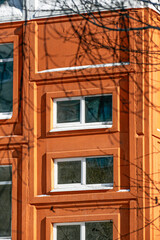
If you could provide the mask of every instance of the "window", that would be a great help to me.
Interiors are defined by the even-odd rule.
[[[77,189],[81,189],[112,188],[113,186],[113,157],[114,156],[110,155],[109,156],[97,157],[78,158],[66,159],[62,159],[54,160],[54,185],[55,189],[59,188],[61,189],[65,189],[69,190],[69,188],[76,190]]]
[[[11,21],[18,20],[18,19],[21,20],[22,18],[23,2],[22,0],[0,0],[0,10],[1,22]]]
[[[13,43],[9,43],[7,44],[0,44],[0,119],[8,119],[12,117],[13,107]]]
[[[1,165],[0,168],[0,214],[0,239],[11,239],[11,207],[12,189],[12,167],[9,165]]]
[[[6,0],[1,0],[0,3],[0,5],[4,3]]]
[[[88,222],[74,223],[70,223],[54,224],[53,229],[53,236],[55,240],[69,240],[67,239],[74,240],[95,240],[93,239],[100,240],[113,240],[113,222],[111,221],[103,221],[101,222]]]
[[[99,127],[97,128],[104,127],[112,127],[112,96],[113,95],[110,94],[106,95],[100,95],[81,97],[76,97],[61,99],[55,99],[53,105],[53,117],[54,121],[53,124],[53,128],[60,128],[61,130],[64,128],[78,129],[81,128],[92,128]]]

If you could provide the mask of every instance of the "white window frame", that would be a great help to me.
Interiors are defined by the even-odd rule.
[[[5,119],[11,119],[13,114],[13,112],[0,112],[0,120]],[[0,57],[0,63],[13,62],[13,58],[9,58],[1,59]],[[1,43],[0,45],[6,45],[10,43],[8,43]],[[13,98],[12,100],[12,105],[13,103]],[[13,77],[12,80],[13,82]],[[12,90],[13,92],[13,89]]]
[[[0,185],[12,185],[12,181],[0,181]],[[10,240],[13,238],[10,236],[8,237],[0,237],[0,240]],[[13,167],[10,165],[0,165],[0,169],[2,167]],[[11,218],[11,222],[12,223],[12,220]],[[11,231],[12,233],[12,228]],[[13,225],[11,224],[11,226]],[[12,203],[11,202],[11,204],[12,204]]]
[[[53,128],[51,131],[51,132],[56,131],[75,130],[83,129],[87,129],[106,128],[111,128],[113,124],[113,119],[109,122],[101,122],[85,123],[85,98],[87,97],[91,97],[108,96],[112,96],[112,119],[113,117],[113,94],[105,94],[101,95],[100,94],[96,95],[91,95],[76,97],[65,98],[61,98],[53,99]],[[80,102],[80,122],[62,123],[57,123],[57,102],[65,101],[69,101],[70,100],[79,100]]]
[[[10,237],[0,237],[0,240],[12,240],[12,238]]]
[[[106,220],[104,221],[91,221],[81,222],[77,222],[61,223],[54,223],[53,226],[53,239],[56,240],[57,240],[57,226],[63,226],[76,225],[80,226],[80,240],[85,240],[86,236],[85,231],[85,223],[95,223],[99,222],[97,223],[104,222],[113,222],[113,220]]]
[[[62,191],[66,191],[73,190],[71,191],[82,190],[88,190],[105,189],[113,189],[113,183],[94,184],[86,184],[86,159],[91,158],[112,157],[111,156],[113,157],[113,181],[114,183],[114,159],[113,155],[107,155],[103,156],[95,156],[76,158],[72,158],[58,159],[54,159],[54,189],[50,192],[58,191],[58,190]],[[63,162],[70,162],[73,161],[81,161],[81,183],[67,184],[58,184],[58,164],[56,163]]]

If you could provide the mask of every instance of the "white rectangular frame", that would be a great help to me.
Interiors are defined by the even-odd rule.
[[[54,223],[53,226],[53,239],[56,240],[57,240],[57,226],[62,226],[75,225],[79,225],[80,227],[80,240],[85,240],[86,235],[85,232],[85,223],[91,223],[96,222],[94,223],[99,222],[97,223],[102,222],[112,222],[113,224],[113,220],[106,220],[104,221],[92,221],[80,222],[76,222],[60,223]]]
[[[110,94],[106,94],[100,95],[101,94],[93,95],[89,95],[76,97],[60,98],[53,99],[53,129],[49,132],[60,131],[73,130],[86,129],[105,128],[112,128],[113,122],[113,94],[108,93]],[[88,97],[97,97],[100,96],[112,96],[112,121],[110,122],[101,122],[85,123],[85,98]],[[68,101],[70,100],[80,100],[80,122],[62,123],[57,123],[57,102],[64,101]]]
[[[114,157],[111,153],[110,155],[100,156],[93,156],[76,158],[72,158],[56,159],[52,160],[54,161],[54,190],[51,191],[60,190],[68,191],[71,190],[85,190],[108,189],[113,189],[114,177]],[[86,184],[86,159],[91,158],[98,158],[105,157],[109,157],[112,156],[113,158],[113,183],[99,184]],[[81,161],[81,183],[67,184],[58,184],[58,168],[57,163],[60,162],[69,162],[72,161]]]

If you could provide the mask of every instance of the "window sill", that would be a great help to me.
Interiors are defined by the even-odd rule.
[[[0,120],[11,119],[13,114],[13,112],[9,112],[3,113],[1,111],[0,116]],[[1,239],[1,238],[0,237],[0,239]]]
[[[11,240],[13,238],[9,237],[0,237],[0,240]]]
[[[98,124],[94,125],[90,125],[76,126],[58,127],[54,128],[51,130],[50,129],[50,133],[55,132],[67,131],[78,130],[82,130],[97,129],[112,128],[112,125],[110,124],[106,125],[108,124],[104,125],[105,124],[101,125],[97,125]]]
[[[81,186],[76,186],[72,187],[74,186],[70,187],[72,186],[69,187],[65,186],[62,188],[63,187],[59,188],[56,188],[50,191],[50,193],[60,192],[73,191],[80,191],[95,190],[108,190],[113,189],[113,184],[106,184],[104,185],[98,185],[90,186],[92,185],[85,186],[79,185]]]

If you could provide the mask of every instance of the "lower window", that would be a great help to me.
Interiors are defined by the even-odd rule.
[[[93,222],[88,222],[74,223],[70,223],[54,224],[53,231],[53,236],[54,240],[113,240],[113,222],[110,220],[111,221]]]
[[[63,159],[54,160],[54,187],[55,189],[60,188],[60,189],[64,188],[69,190],[70,188],[75,189],[100,188],[112,188],[113,186],[113,157],[114,156],[110,155],[108,156],[79,158]]]
[[[11,239],[11,208],[12,190],[12,167],[9,165],[1,165],[0,168],[0,239]]]

